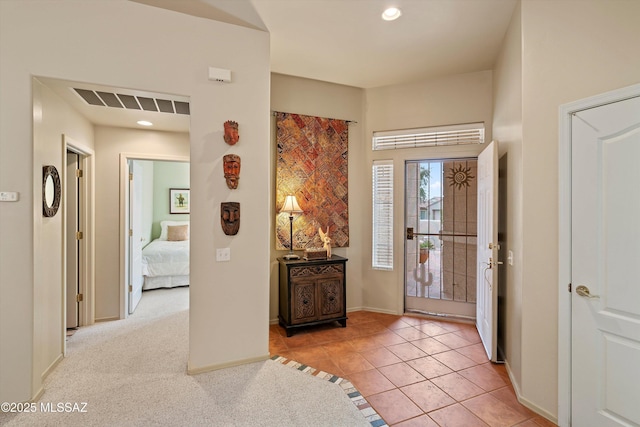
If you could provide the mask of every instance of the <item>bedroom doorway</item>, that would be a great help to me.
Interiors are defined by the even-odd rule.
[[[120,153],[121,220],[121,318],[125,318],[134,313],[135,309],[147,290],[189,285],[188,266],[189,243],[187,234],[184,241],[167,242],[167,224],[189,224],[189,213],[171,213],[170,204],[170,193],[174,188],[189,189],[189,159],[185,157],[148,154]],[[170,259],[173,264],[161,264],[145,265],[143,260],[147,258],[144,250],[154,247],[153,258],[154,262],[159,259]],[[180,251],[171,247],[168,252],[158,253],[155,248],[159,244],[179,247]]]

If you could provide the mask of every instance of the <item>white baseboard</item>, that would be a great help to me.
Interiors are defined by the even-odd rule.
[[[208,372],[222,369],[237,366],[253,363],[264,361],[270,359],[270,354],[265,354],[267,355],[262,356],[223,363],[221,364],[212,365],[196,368],[192,368],[188,363],[187,372],[188,375],[195,375]]]
[[[65,357],[64,356],[61,352],[52,363],[45,370],[41,375],[41,381],[44,381],[47,377],[63,359]]]
[[[97,318],[95,319],[95,323],[102,322],[118,320],[120,320],[120,317],[118,316],[113,316],[115,317],[111,317]]]
[[[348,309],[347,308],[347,312],[359,311],[363,311],[379,313],[385,314],[396,315],[401,315],[403,314],[399,314],[392,310],[388,310],[370,307],[362,306],[364,307],[356,307]]]
[[[518,401],[521,404],[537,414],[543,417],[557,425],[558,421],[557,417],[553,415],[544,409],[531,402],[522,396],[520,389],[520,385],[515,380],[513,374],[507,361],[505,361],[505,366]]]

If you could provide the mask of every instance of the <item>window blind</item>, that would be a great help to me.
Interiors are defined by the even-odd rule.
[[[373,269],[393,270],[393,160],[373,161],[373,199],[372,262]]]
[[[480,144],[484,143],[484,123],[471,123],[467,124],[445,126],[431,127],[390,131],[381,131],[373,133],[373,151],[381,150],[449,145]]]

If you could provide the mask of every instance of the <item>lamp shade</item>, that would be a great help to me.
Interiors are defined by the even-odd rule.
[[[280,213],[285,212],[291,215],[295,213],[300,214],[298,213],[303,213],[303,211],[300,207],[295,196],[293,195],[286,196],[286,197],[285,201],[280,211]]]

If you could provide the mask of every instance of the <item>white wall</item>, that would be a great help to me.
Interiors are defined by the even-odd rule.
[[[516,11],[495,70],[495,96],[494,131],[509,156],[509,230],[508,245],[515,250],[515,266],[508,268],[511,294],[509,298],[507,358],[522,402],[553,420],[558,416],[558,294],[568,283],[558,283],[558,216],[550,213],[558,212],[558,108],[563,104],[640,82],[640,57],[637,53],[640,36],[640,3],[635,0],[558,0],[551,2],[524,0]]]
[[[522,43],[520,9],[519,3],[515,10],[500,53],[494,68],[494,91],[493,136],[499,143],[499,156],[507,156],[506,217],[500,220],[506,222],[506,251],[512,250],[514,257],[513,266],[505,262],[501,268],[506,270],[506,283],[500,283],[500,288],[505,290],[503,295],[505,306],[501,308],[506,317],[500,321],[505,339],[505,358],[516,391],[520,392],[521,379],[522,287],[522,271],[523,267],[522,250],[522,74]]]
[[[38,310],[32,310],[18,305],[18,310],[33,314],[33,388],[39,390],[41,377],[45,375],[56,361],[62,357],[64,340],[65,317],[62,280],[64,272],[63,265],[64,242],[63,237],[63,226],[65,222],[65,205],[63,199],[56,215],[48,218],[42,216],[42,165],[54,165],[59,172],[63,187],[66,169],[66,155],[63,150],[63,133],[72,139],[88,147],[93,146],[93,129],[90,123],[68,106],[62,99],[36,79],[33,79],[33,100],[34,110],[33,130],[34,152],[33,165],[30,169],[33,174],[33,210],[32,215],[35,240],[33,262],[33,305]],[[2,305],[2,325],[17,326],[17,318],[4,319],[6,312],[10,317],[15,308]],[[20,247],[19,240],[5,241],[5,233],[3,229],[3,242],[10,247]],[[2,301],[15,305],[15,301],[7,300],[4,293],[6,283],[3,279],[3,291]],[[20,275],[16,268],[9,267],[9,271],[18,276]],[[8,346],[3,340],[2,351]]]
[[[269,121],[269,34],[129,2],[26,1],[0,1],[0,94],[0,180],[3,191],[20,191],[20,202],[0,204],[0,312],[0,401],[25,401],[37,395],[41,384],[39,365],[44,337],[35,329],[36,314],[47,308],[35,294],[35,280],[47,274],[34,248],[42,243],[43,233],[32,221],[39,215],[41,164],[40,147],[33,144],[31,75],[35,75],[188,96],[191,103],[190,153],[191,163],[192,228],[199,231],[192,236],[189,368],[194,371],[263,358],[268,355],[269,214],[264,211],[270,200],[268,149]],[[117,197],[96,198],[96,259],[100,259],[98,248],[108,257],[116,253],[118,232]],[[243,185],[232,193],[224,183],[221,158],[229,150],[222,138],[224,121],[231,119],[239,121],[244,138],[233,150],[243,158]],[[104,267],[112,264],[96,265],[96,298],[104,297],[105,305],[96,309],[96,316],[110,316],[118,304],[113,273]],[[230,200],[242,202],[243,224],[240,233],[232,238],[225,236],[214,217],[219,214],[219,202]],[[233,83],[223,84],[207,80],[208,66],[232,69]],[[212,263],[216,247],[232,247],[231,262]],[[96,163],[96,193],[111,194],[100,187],[105,164]],[[69,136],[84,143],[84,137]],[[253,268],[244,268],[249,258]],[[113,22],[118,22],[118,31],[113,30]]]
[[[366,284],[363,297],[364,306],[377,310],[397,314],[403,313],[404,253],[404,162],[411,159],[444,158],[465,155],[477,155],[483,147],[471,146],[389,150],[373,152],[370,147],[373,131],[379,131],[476,122],[485,122],[485,139],[491,142],[492,104],[492,71],[486,71],[451,76],[414,83],[367,89],[365,93],[366,128],[363,136],[364,172],[367,182],[361,193],[361,202],[366,213],[362,218],[363,234],[366,249],[363,254],[363,278]],[[394,166],[394,271],[375,270],[371,268],[371,248],[372,234],[371,167],[373,160],[392,159]]]
[[[349,248],[332,248],[334,254],[348,258],[346,275],[347,285],[346,303],[348,311],[362,307],[362,297],[364,290],[364,283],[362,279],[362,270],[363,254],[368,241],[363,240],[364,231],[362,219],[370,213],[366,210],[365,201],[370,193],[366,190],[369,186],[367,173],[364,162],[363,129],[363,89],[277,74],[271,74],[271,109],[274,111],[296,113],[307,115],[357,121],[349,125],[348,179],[349,195]],[[271,242],[270,295],[270,306],[269,317],[273,321],[278,318],[278,257],[285,255],[287,251],[275,251],[275,213],[281,208],[275,205],[275,192],[269,204],[272,214],[269,229]],[[270,151],[270,163],[272,171],[271,188],[275,188],[276,143],[275,136],[275,117],[272,117]]]

